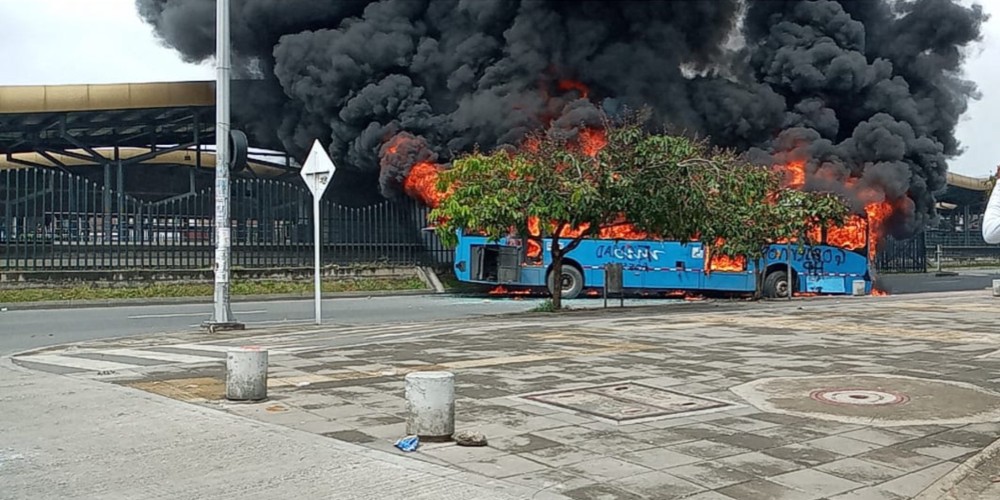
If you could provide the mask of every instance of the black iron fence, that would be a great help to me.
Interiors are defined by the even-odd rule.
[[[35,169],[0,171],[0,271],[53,270],[210,269],[214,261],[214,194],[209,188],[155,201],[143,201],[65,172]],[[312,265],[313,232],[311,195],[301,183],[241,177],[233,180],[231,204],[232,266],[247,269],[305,267]],[[411,201],[382,203],[358,209],[323,201],[321,237],[324,264],[382,263],[387,265],[450,264],[452,255],[430,230],[425,232],[427,209]],[[880,272],[925,272],[940,245],[946,260],[1000,261],[1000,246],[985,245],[977,228],[961,219],[961,225],[949,224],[902,241],[889,238],[881,244],[873,266]]]
[[[873,265],[879,273],[921,273],[927,270],[926,236],[923,232],[907,240],[897,240],[891,237],[887,237],[879,243],[878,250],[874,260]]]
[[[34,169],[0,171],[0,270],[117,270],[140,269],[210,269],[214,261],[214,193],[208,189],[156,201],[142,201],[64,172]],[[312,265],[313,236],[311,195],[302,184],[254,178],[242,178],[233,180],[231,203],[232,266],[239,268],[286,268]],[[327,202],[321,204],[323,259],[326,264],[380,263],[399,265],[448,263],[451,256],[432,232],[424,231],[427,210],[413,202],[388,202],[356,209]]]

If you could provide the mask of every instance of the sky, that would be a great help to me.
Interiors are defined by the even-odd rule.
[[[152,28],[142,22],[135,9],[134,0],[0,0],[0,17],[5,23],[0,32],[0,47],[4,47],[5,61],[0,73],[0,85],[26,85],[214,80],[214,69],[211,62],[199,65],[183,62],[175,51],[164,46],[153,34]],[[963,154],[950,160],[951,172],[983,178],[994,172],[1000,163],[1000,65],[989,61],[1000,61],[1000,0],[978,0],[991,18],[983,27],[983,40],[969,51],[965,77],[978,85],[982,98],[971,102],[958,127],[957,135],[964,148]],[[960,0],[970,5],[974,0]]]

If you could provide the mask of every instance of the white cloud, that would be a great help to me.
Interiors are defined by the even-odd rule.
[[[214,78],[214,68],[210,65],[185,64],[173,50],[165,47],[154,37],[151,27],[142,22],[137,13],[134,0],[0,0],[0,14],[4,27],[0,32],[0,47],[4,47],[5,63],[0,73],[0,85],[25,85],[204,80]]]
[[[962,155],[950,162],[950,170],[960,174],[982,177],[992,174],[1000,163],[1000,137],[997,130],[1000,117],[1000,66],[995,63],[1000,60],[1000,3],[996,0],[978,1],[991,17],[983,26],[983,40],[977,47],[971,50],[966,64],[965,78],[973,81],[977,84],[982,95],[980,100],[970,102],[969,109],[962,117],[956,131],[956,135],[965,151]],[[972,2],[964,1],[966,5]]]

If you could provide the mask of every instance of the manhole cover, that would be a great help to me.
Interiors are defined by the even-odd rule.
[[[578,411],[616,422],[628,422],[655,418],[730,407],[735,407],[733,403],[700,396],[695,396],[631,382],[613,384],[534,394],[522,396],[526,399],[562,408]]]
[[[748,403],[765,412],[879,427],[964,424],[1000,421],[1000,394],[968,383],[881,374],[855,374],[851,375],[820,375],[797,377],[782,377],[759,379],[729,389]]]
[[[855,388],[839,388],[837,389],[824,389],[812,391],[810,395],[811,398],[824,403],[838,405],[862,405],[869,406],[892,405],[902,404],[909,401],[909,397],[904,394],[880,390],[875,390]]]

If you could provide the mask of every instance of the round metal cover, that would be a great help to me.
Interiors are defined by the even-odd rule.
[[[838,388],[836,389],[823,389],[812,391],[810,397],[815,400],[828,404],[841,405],[876,406],[893,405],[906,403],[910,398],[906,395],[901,393],[879,390],[847,388]]]

